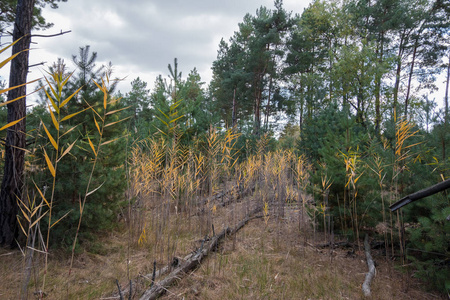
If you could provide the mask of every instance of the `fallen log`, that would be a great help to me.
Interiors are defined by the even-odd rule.
[[[367,234],[365,235],[364,246],[367,264],[369,269],[369,271],[366,275],[365,280],[362,286],[362,290],[364,294],[364,296],[369,297],[371,296],[370,285],[372,280],[376,273],[376,270],[375,265],[370,252],[370,245],[368,240],[368,236]]]
[[[144,293],[139,300],[149,300],[156,299],[165,293],[170,286],[174,284],[177,280],[181,279],[183,275],[196,268],[201,263],[202,259],[208,255],[211,252],[216,250],[220,242],[225,236],[234,234],[238,231],[251,220],[260,216],[253,216],[262,209],[261,208],[257,208],[250,213],[247,217],[236,225],[234,229],[226,228],[219,234],[210,239],[209,243],[202,245],[195,253],[191,254],[189,258],[184,261],[177,267],[165,278],[158,282],[156,282],[148,289]]]

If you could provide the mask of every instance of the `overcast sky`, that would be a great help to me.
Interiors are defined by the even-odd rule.
[[[167,66],[177,57],[179,70],[183,72],[184,79],[195,66],[199,72],[203,81],[209,83],[212,74],[211,70],[212,62],[216,59],[218,47],[221,37],[228,41],[247,12],[253,15],[261,5],[273,9],[273,0],[127,0],[69,0],[60,4],[58,9],[45,8],[43,14],[47,21],[54,23],[54,27],[41,33],[47,35],[71,29],[71,33],[51,38],[34,38],[34,50],[30,52],[30,64],[46,61],[50,66],[59,57],[63,58],[72,70],[72,55],[77,54],[81,46],[90,45],[92,51],[98,52],[98,66],[111,61],[114,66],[114,75],[121,78],[127,77],[126,81],[119,85],[119,90],[126,93],[130,88],[130,82],[138,76],[152,86],[156,77],[160,74],[167,78],[168,72]],[[289,12],[301,14],[311,1],[307,0],[283,0],[284,8]],[[28,78],[32,79],[42,76],[42,71],[34,67]],[[9,65],[0,74],[6,77]],[[39,67],[46,70],[48,67]]]

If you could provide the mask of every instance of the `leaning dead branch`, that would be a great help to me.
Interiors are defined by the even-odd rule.
[[[362,290],[365,296],[367,297],[371,296],[370,285],[372,280],[376,273],[376,269],[370,251],[370,245],[368,240],[368,236],[367,234],[365,235],[364,246],[367,264],[369,269],[369,271],[366,275],[365,280],[362,286]]]
[[[188,259],[182,262],[165,278],[158,282],[156,282],[147,290],[143,294],[140,299],[143,300],[147,300],[156,299],[167,291],[168,288],[190,271],[196,268],[209,253],[216,250],[220,242],[225,236],[234,234],[244,226],[251,220],[261,216],[255,216],[262,208],[257,208],[250,213],[245,219],[240,222],[232,229],[228,227],[224,229],[221,233],[211,238],[208,243],[202,243],[202,246],[195,251]],[[206,237],[204,241],[207,241]]]

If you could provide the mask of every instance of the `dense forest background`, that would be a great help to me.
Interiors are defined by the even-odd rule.
[[[117,219],[139,195],[130,195],[133,181],[144,182],[129,175],[139,166],[134,155],[153,155],[161,149],[161,170],[176,164],[183,167],[175,168],[177,176],[187,176],[189,155],[203,156],[211,164],[203,170],[204,178],[195,184],[201,192],[190,191],[183,186],[156,188],[179,210],[181,195],[218,194],[219,185],[239,175],[239,166],[259,156],[275,153],[291,165],[288,178],[296,189],[305,191],[314,196],[313,208],[307,212],[318,217],[317,225],[327,234],[334,233],[359,243],[367,232],[383,241],[386,259],[398,258],[403,264],[412,263],[417,276],[427,281],[430,287],[445,292],[450,291],[450,197],[447,191],[413,203],[392,214],[388,206],[406,195],[450,178],[450,129],[448,111],[448,95],[450,75],[450,2],[442,0],[379,0],[314,1],[300,15],[285,11],[281,0],[275,0],[273,8],[261,7],[253,14],[246,14],[232,38],[221,40],[213,67],[213,79],[207,86],[195,68],[183,77],[176,58],[168,66],[168,73],[156,78],[152,89],[138,77],[132,81],[130,93],[120,94],[111,65],[96,66],[97,53],[86,44],[72,58],[78,69],[68,70],[62,59],[54,63],[41,83],[39,104],[29,109],[27,119],[29,146],[26,161],[28,200],[21,199],[20,225],[27,238],[38,220],[48,247],[71,249],[74,254],[102,231],[117,228]],[[439,88],[443,99],[435,99],[428,96]],[[6,106],[1,106],[0,119],[6,121]],[[46,218],[41,211],[46,205],[50,208]],[[174,176],[160,171],[155,177]],[[220,142],[223,150],[212,151]],[[296,198],[285,191],[285,199]]]

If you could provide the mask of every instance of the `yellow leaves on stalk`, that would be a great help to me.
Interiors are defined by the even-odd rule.
[[[52,136],[43,122],[42,123],[42,124],[47,135],[51,143],[56,150],[58,150],[58,145]]]
[[[146,236],[146,234],[145,229],[146,225],[145,223],[142,231],[138,240],[138,245],[140,245],[147,241]]]
[[[23,117],[19,119],[11,122],[7,124],[0,128],[0,132],[1,131],[15,125],[16,124],[23,120],[26,117]]]
[[[44,153],[45,159],[47,163],[49,169],[53,177],[57,176],[56,175],[56,171],[52,163],[45,150],[44,148]]]
[[[269,218],[269,207],[267,202],[265,200],[264,205],[263,211],[265,224],[267,225]]]

